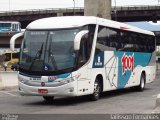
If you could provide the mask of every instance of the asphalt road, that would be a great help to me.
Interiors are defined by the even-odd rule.
[[[43,101],[42,97],[38,97],[20,96],[18,92],[17,88],[13,88],[0,91],[0,113],[22,114],[97,114],[118,113],[152,113],[153,110],[155,106],[156,97],[160,92],[160,75],[158,75],[156,80],[152,83],[146,85],[146,89],[142,92],[139,92],[129,89],[115,91],[107,92],[103,94],[100,100],[93,102],[94,101],[89,101],[88,97],[84,96],[85,97],[65,98],[57,98],[52,102],[54,103],[47,103]]]

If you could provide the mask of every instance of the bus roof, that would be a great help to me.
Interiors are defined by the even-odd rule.
[[[41,30],[54,29],[71,28],[80,27],[89,24],[96,24],[105,26],[113,28],[121,29],[129,31],[132,31],[145,34],[154,35],[154,33],[149,31],[145,30],[135,27],[122,23],[114,21],[101,18],[89,16],[63,16],[61,17],[53,17],[45,18],[34,21],[28,25],[26,29]]]

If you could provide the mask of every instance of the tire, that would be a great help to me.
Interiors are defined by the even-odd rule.
[[[143,91],[145,88],[146,81],[146,77],[144,73],[142,73],[141,76],[140,80],[140,84],[141,85],[137,86],[137,90],[139,91]]]
[[[101,87],[100,83],[98,79],[96,79],[94,85],[94,90],[93,95],[92,93],[90,97],[92,101],[97,101],[100,97],[101,91]]]
[[[53,102],[54,98],[54,96],[43,96],[43,99],[47,102]]]

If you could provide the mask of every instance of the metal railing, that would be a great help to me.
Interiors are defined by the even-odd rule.
[[[160,6],[158,5],[139,5],[135,6],[131,5],[132,6],[116,6],[115,8],[115,5],[112,9],[112,10],[115,9],[120,11],[129,10],[153,10],[160,9]]]
[[[5,15],[12,15],[10,14],[14,15],[18,15],[31,14],[35,14],[50,13],[65,12],[73,12],[73,10],[76,12],[83,12],[84,10],[84,8],[78,7],[74,8],[54,8],[40,9],[34,9],[24,10],[20,10],[6,11],[0,11],[0,16]]]
[[[82,7],[75,7],[77,8],[70,7],[72,8],[53,8],[41,9],[37,9],[21,10],[5,11],[0,11],[0,16],[16,15],[22,15],[37,14],[52,13],[56,13],[60,12],[58,13],[63,12],[61,13],[70,12],[74,12],[72,11],[79,12],[84,12],[84,8]],[[117,7],[113,6],[112,5],[112,10],[113,12],[116,8],[116,11],[123,11],[138,10],[160,10],[160,6],[158,5],[141,5],[137,6],[115,6]]]

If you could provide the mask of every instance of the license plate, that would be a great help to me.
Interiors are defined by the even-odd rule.
[[[47,94],[48,92],[48,90],[46,89],[38,89],[38,93],[41,94]]]

